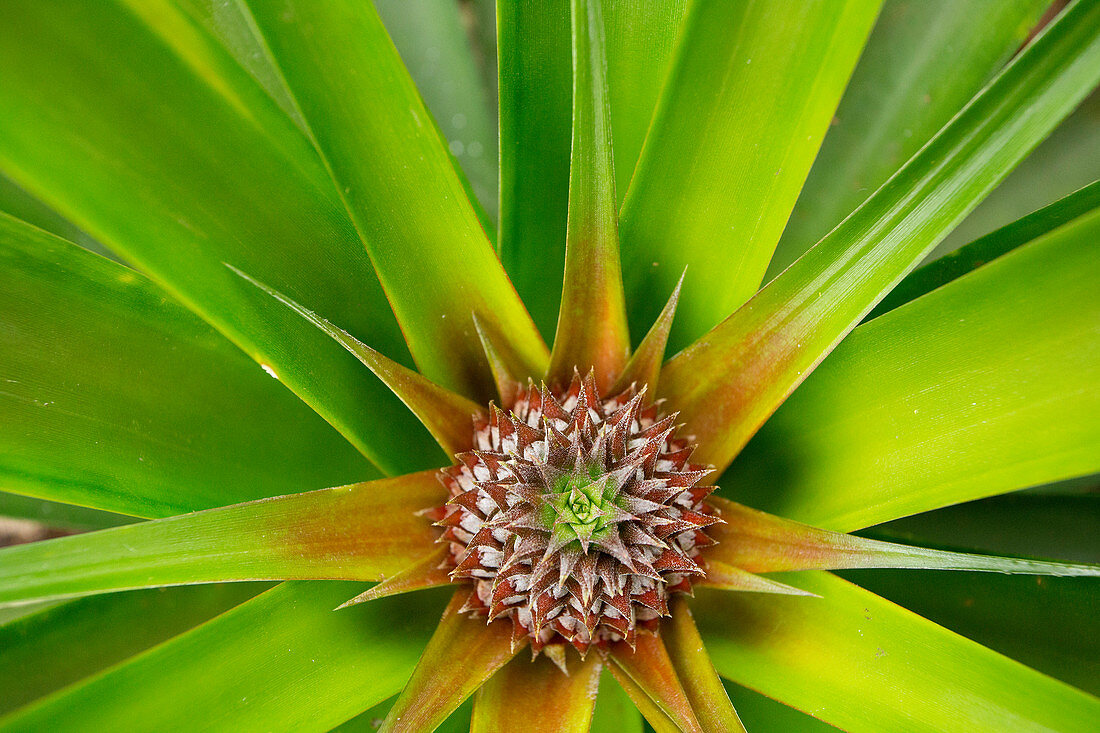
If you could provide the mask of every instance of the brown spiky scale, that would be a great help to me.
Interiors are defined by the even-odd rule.
[[[456,464],[440,471],[440,479],[449,491],[450,501],[436,514],[453,559],[452,579],[472,582],[476,588],[465,610],[485,614],[488,620],[508,619],[516,641],[528,637],[536,654],[548,644],[569,643],[581,652],[622,639],[633,646],[638,629],[654,630],[660,616],[667,615],[669,594],[691,592],[691,578],[705,574],[697,558],[700,548],[713,543],[705,529],[719,520],[702,501],[714,488],[697,485],[709,468],[688,462],[693,448],[676,434],[675,415],[661,415],[661,404],[646,401],[646,389],[632,386],[612,397],[602,398],[591,373],[583,380],[576,373],[569,387],[555,392],[545,386],[520,388],[510,412],[491,406],[487,417],[474,417],[474,450],[456,455]]]

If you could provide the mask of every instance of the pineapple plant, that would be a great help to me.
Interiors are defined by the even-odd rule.
[[[639,730],[1092,730],[1100,712],[1095,633],[1098,516],[1093,476],[1100,472],[1100,333],[1096,89],[1100,76],[1100,3],[825,0],[793,4],[699,0],[530,2],[227,0],[10,1],[0,15],[0,515],[60,528],[62,536],[0,549],[0,730]]]

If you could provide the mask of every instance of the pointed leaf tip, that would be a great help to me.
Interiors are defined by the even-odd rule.
[[[343,603],[334,610],[340,610],[361,603],[403,593],[447,585],[452,581],[448,571],[443,565],[450,550],[444,545],[399,572],[384,579],[366,591]]]
[[[572,0],[573,78],[573,113],[565,267],[562,298],[548,375],[551,383],[567,384],[575,367],[583,373],[595,368],[598,386],[605,391],[619,375],[629,355],[629,337],[619,254],[618,225],[601,2],[586,0]]]
[[[656,395],[658,377],[664,360],[668,339],[687,269],[686,266],[668,301],[627,364],[619,378],[609,392],[613,394],[625,390],[632,384],[641,384],[648,385],[651,395]]]
[[[515,373],[504,361],[499,346],[495,341],[484,322],[474,312],[473,317],[474,325],[488,361],[501,403],[507,409],[511,409],[517,398],[521,384]]]
[[[411,410],[449,456],[469,449],[472,445],[471,419],[483,414],[482,407],[465,398],[433,383],[422,375],[394,361],[359,341],[355,337],[276,290],[257,280],[229,263],[222,263],[237,275],[293,310],[335,340],[364,364]]]
[[[885,568],[957,570],[1063,576],[1100,576],[1100,565],[1065,563],[944,551],[881,541],[821,529],[764,513],[712,495],[708,500],[724,521],[708,530],[719,543],[705,550],[708,567],[738,569],[751,573],[811,570],[862,569]]]

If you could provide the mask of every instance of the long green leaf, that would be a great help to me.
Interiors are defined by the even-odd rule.
[[[256,27],[250,12],[241,0],[173,0],[173,2],[185,10],[212,35],[255,80],[303,132],[307,131],[304,121]]]
[[[427,106],[448,142],[448,148],[467,176],[479,202],[495,220],[498,204],[497,130],[490,93],[478,68],[463,21],[460,4],[451,0],[374,0],[374,5]]]
[[[769,267],[769,280],[784,269],[855,209],[962,108],[1018,49],[1048,3],[1044,0],[1017,0],[992,4],[940,0],[887,0],[851,79]]]
[[[471,418],[485,413],[481,407],[467,399],[435,384],[417,372],[390,359],[356,339],[349,333],[238,269],[229,266],[241,277],[294,311],[342,345],[376,375],[410,410],[431,434],[447,455],[471,448],[472,439]]]
[[[70,601],[0,626],[0,716],[119,662],[189,629],[247,600],[266,588],[260,584],[218,584],[183,588],[146,590]]]
[[[661,391],[677,409],[700,444],[695,458],[723,469],[787,396],[866,314],[969,211],[1100,81],[1100,3],[1074,2],[977,97],[855,213],[761,291],[747,305],[666,365],[661,376]]]
[[[665,86],[622,208],[621,234],[627,295],[632,305],[631,329],[640,333],[654,320],[662,304],[651,295],[671,291],[686,265],[690,265],[670,343],[678,350],[726,317],[755,293],[878,10],[881,0],[808,1],[782,4],[709,0],[691,4]]]
[[[501,197],[500,250],[503,263],[544,336],[552,337],[559,310],[565,255],[571,131],[570,1],[552,0],[545,2],[499,3],[499,74],[501,150]],[[625,195],[659,94],[687,0],[600,0],[604,19],[610,116],[615,149],[615,184],[617,200]]]
[[[716,666],[722,675],[849,731],[997,731],[1031,729],[1086,731],[1100,715],[1100,701],[1002,656],[826,573],[799,573],[795,581],[823,597],[814,599],[758,594],[724,594],[701,590],[694,605],[701,632]]]
[[[440,385],[485,402],[492,396],[492,379],[472,321],[473,312],[506,339],[512,359],[538,373],[545,365],[547,350],[496,257],[437,130],[371,4],[347,0],[319,3],[292,1],[283,4],[252,2],[250,8],[324,156],[392,306],[420,371]]]
[[[0,211],[77,244],[89,250],[117,260],[118,256],[108,250],[40,200],[32,196],[0,172]]]
[[[136,517],[97,510],[86,507],[41,499],[34,497],[4,492],[0,492],[0,517],[25,519],[40,523],[52,528],[79,530],[101,529],[141,521]]]
[[[867,319],[874,318],[939,287],[1075,219],[1100,207],[1100,181],[1097,181],[1065,197],[913,271],[903,280],[868,314]]]
[[[396,597],[338,612],[331,611],[342,599],[354,595],[363,584],[332,582],[292,582],[281,585],[191,631],[85,681],[64,689],[0,721],[0,729],[7,731],[74,730],[120,730],[132,728],[136,721],[149,730],[177,729],[183,721],[199,721],[207,729],[325,731],[395,694],[408,676],[442,606],[439,594]]]
[[[395,478],[286,496],[8,548],[0,550],[0,604],[69,597],[113,590],[224,581],[302,579],[377,580],[395,574],[432,551],[435,534],[429,521],[415,512],[441,504],[445,497],[434,470]]]
[[[606,391],[618,378],[628,360],[630,344],[620,266],[610,112],[606,73],[606,60],[601,0],[572,0],[573,76],[573,115],[564,286],[547,379],[553,383],[566,385],[578,368],[583,375],[594,369],[597,387]]]
[[[1100,471],[1100,393],[1094,388],[1100,378],[1100,301],[1095,296],[1100,260],[1094,243],[1100,235],[1100,212],[1091,213],[909,304],[860,326],[763,429],[720,481],[744,503],[820,527],[847,531],[950,504]]]
[[[1095,180],[1100,177],[1100,91],[1094,91],[1087,99],[990,194],[933,252],[930,258],[951,251],[989,232],[1013,222],[1026,214]]]
[[[499,117],[501,155],[499,245],[501,260],[539,328],[548,339],[553,335],[559,308],[565,252],[570,160],[572,79],[571,68],[571,21],[569,0],[547,0],[543,2],[497,2],[498,21]]]
[[[378,472],[328,426],[225,339],[140,274],[0,214],[0,426],[0,487],[7,491],[139,516],[162,516],[374,477]]]
[[[275,374],[385,471],[402,471],[426,467],[419,449],[430,445],[430,438],[385,387],[337,345],[235,277],[222,263],[229,261],[346,328],[358,338],[401,361],[410,358],[366,254],[310,141],[228,53],[185,13],[164,1],[78,0],[54,7],[31,0],[17,0],[0,6],[0,109],[0,169],[86,232],[124,256]]]
[[[706,550],[704,556],[708,564],[716,562],[751,572],[764,573],[793,570],[867,568],[916,568],[1065,576],[1100,576],[1100,565],[1065,563],[967,553],[950,552],[929,548],[891,543],[819,529],[757,511],[716,497],[711,497],[716,512],[725,522],[710,529],[710,534],[719,544]]]
[[[615,151],[615,186],[619,203],[626,194],[662,88],[687,6],[687,0],[601,0],[606,31],[607,71],[611,119]]]
[[[1100,634],[1096,634],[1096,613],[1100,605],[1100,583],[1062,578],[1031,578],[990,575],[977,576],[926,572],[846,573],[850,580],[937,623],[1036,669],[1093,694],[1100,695]]]
[[[990,553],[1013,553],[1034,557],[1058,558],[1065,561],[1100,564],[1100,544],[1096,543],[1095,531],[1100,525],[1100,493],[1075,496],[1056,496],[1016,493],[947,507],[867,528],[862,534],[889,541],[925,544]]]

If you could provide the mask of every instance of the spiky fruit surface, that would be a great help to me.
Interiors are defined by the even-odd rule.
[[[654,629],[660,616],[667,615],[669,595],[690,591],[692,577],[704,574],[695,558],[702,547],[713,543],[704,530],[716,521],[702,501],[714,488],[697,484],[710,469],[688,462],[694,447],[675,434],[675,415],[660,416],[660,403],[647,403],[645,391],[630,390],[602,399],[591,375],[583,380],[578,376],[560,393],[531,385],[520,391],[509,413],[492,406],[488,419],[475,419],[475,450],[457,456],[458,463],[441,471],[441,479],[451,495],[441,522],[455,562],[454,580],[468,579],[476,585],[469,610],[486,613],[489,619],[511,619],[515,640],[528,636],[536,653],[551,643],[569,642],[584,654],[593,646],[623,640],[633,645],[637,629]]]

